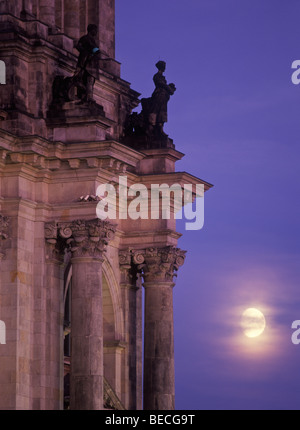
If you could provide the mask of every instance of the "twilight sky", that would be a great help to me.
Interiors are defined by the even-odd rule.
[[[152,77],[156,71],[154,64],[160,59],[167,61],[166,79],[176,84],[177,90],[169,103],[169,120],[164,129],[174,141],[177,150],[187,154],[177,165],[177,171],[185,171],[215,185],[205,196],[205,221],[203,229],[198,231],[185,231],[183,222],[178,222],[178,230],[184,234],[177,246],[188,251],[185,264],[180,270],[174,293],[175,333],[176,409],[300,409],[300,346],[291,343],[291,323],[300,317],[300,86],[292,83],[292,62],[300,59],[300,0],[150,0],[116,0],[116,59],[122,63],[121,74],[144,97],[149,97],[154,89]],[[267,326],[261,337],[250,339],[245,337],[240,326],[241,313],[248,307],[258,307],[265,315]]]

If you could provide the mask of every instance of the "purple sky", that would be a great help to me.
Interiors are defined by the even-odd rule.
[[[200,232],[185,231],[182,221],[177,229],[184,233],[178,244],[180,248],[188,250],[186,263],[180,270],[174,293],[175,331],[176,409],[300,409],[300,346],[291,343],[292,322],[300,318],[300,201],[300,86],[291,84],[292,61],[300,59],[300,0],[152,0],[148,2],[137,0],[116,0],[116,59],[122,63],[122,76],[144,97],[149,97],[153,90],[152,76],[156,71],[154,65],[160,58],[167,62],[166,79],[176,84],[177,90],[169,103],[169,120],[164,129],[174,140],[177,149],[187,155],[177,165],[177,171],[186,171],[215,185],[205,196],[205,226]],[[248,307],[256,307],[264,312],[267,324],[266,330],[258,339],[247,339],[240,329],[241,312]]]

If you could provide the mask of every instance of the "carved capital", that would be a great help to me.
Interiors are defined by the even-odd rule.
[[[186,251],[183,251],[173,246],[168,246],[160,248],[149,248],[142,250],[130,250],[120,251],[119,258],[121,271],[127,270],[129,272],[132,267],[135,267],[136,273],[142,274],[145,283],[158,282],[173,282],[173,279],[180,266],[184,265]]]
[[[46,250],[46,259],[47,261],[51,261],[62,262],[63,258],[63,245],[59,239],[58,235],[58,231],[57,224],[54,220],[54,222],[45,223],[44,234],[45,232]]]
[[[131,264],[132,254],[130,249],[126,249],[128,250],[120,250],[119,253],[119,261],[120,267],[121,269],[125,267],[125,268],[130,267],[131,267]]]
[[[45,230],[44,228],[45,235],[45,239],[48,240],[56,240],[57,238],[57,225],[55,221],[52,222],[46,223],[45,224]]]
[[[73,258],[80,257],[93,257],[101,259],[103,258],[103,253],[106,252],[106,247],[109,241],[114,238],[115,228],[113,225],[106,221],[101,220],[97,218],[93,220],[76,220],[69,223],[58,223],[58,230],[60,237],[66,241],[66,244],[71,252]]]
[[[132,255],[133,263],[142,269],[145,261],[145,251],[143,250],[134,250],[133,252],[132,250]]]
[[[159,282],[173,282],[174,276],[177,276],[176,272],[178,271],[179,267],[183,265],[185,260],[185,254],[186,252],[172,246],[168,246],[161,248],[147,248],[145,251],[144,256],[143,275],[145,284],[158,281]]]
[[[132,257],[132,253],[130,249],[126,249],[128,250],[120,250],[119,253],[119,261],[121,276],[121,284],[126,285],[131,285],[133,281],[134,276],[133,272]]]
[[[97,219],[92,220],[77,220],[69,222],[60,223],[52,222],[45,224],[45,236],[48,252],[48,258],[58,256],[58,254],[62,256],[66,248],[71,252],[73,258],[80,257],[91,257],[102,258],[103,254],[106,250],[106,246],[111,239],[113,239],[115,232],[115,227],[108,222]]]

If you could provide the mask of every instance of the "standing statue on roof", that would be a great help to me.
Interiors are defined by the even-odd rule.
[[[155,85],[155,89],[149,101],[149,121],[152,126],[155,127],[158,133],[164,135],[163,129],[164,123],[168,121],[167,109],[167,105],[171,95],[173,95],[176,90],[174,83],[167,84],[166,78],[163,74],[166,68],[166,63],[163,61],[158,61],[156,64],[158,71],[154,76],[153,79]]]
[[[151,140],[155,139],[161,140],[167,137],[163,130],[164,124],[168,120],[167,107],[170,97],[175,93],[176,89],[175,85],[172,83],[168,84],[164,74],[163,74],[166,68],[166,63],[163,61],[158,61],[156,64],[158,71],[153,77],[155,88],[150,98],[141,98],[142,111],[139,114],[135,112],[128,116],[124,129],[124,133],[125,137],[132,136],[144,136]]]

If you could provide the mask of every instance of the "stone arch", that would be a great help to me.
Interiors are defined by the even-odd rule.
[[[106,257],[102,265],[103,272],[103,289],[106,288],[108,289],[111,301],[111,306],[113,307],[109,310],[113,312],[114,320],[114,339],[110,340],[122,341],[124,338],[124,315],[123,310],[121,293],[119,283],[116,278],[115,273],[108,259]]]
[[[124,338],[124,319],[121,292],[113,268],[107,259],[105,259],[102,266],[103,272],[102,278],[103,300],[103,316],[105,320],[105,323],[109,333],[106,339],[113,341],[122,341]],[[64,289],[64,307],[68,296],[68,290],[72,282],[72,266],[70,263],[65,270]]]
[[[124,314],[122,306],[122,298],[119,284],[117,281],[115,273],[108,259],[105,259],[102,266],[103,272],[103,324],[104,354],[103,360],[104,368],[104,376],[119,399],[122,400],[122,369],[124,346],[123,340],[124,338]]]
[[[105,257],[102,267],[102,286],[103,308],[103,355],[104,374],[105,378],[120,400],[122,396],[122,361],[124,346],[122,342],[124,338],[124,314],[122,304],[122,298],[119,284],[114,270],[109,260]],[[69,395],[70,350],[70,342],[69,335],[71,328],[72,315],[70,315],[70,291],[72,287],[72,266],[69,262],[65,270],[64,283],[64,335],[65,339],[64,352],[65,386],[65,407],[68,407]]]

